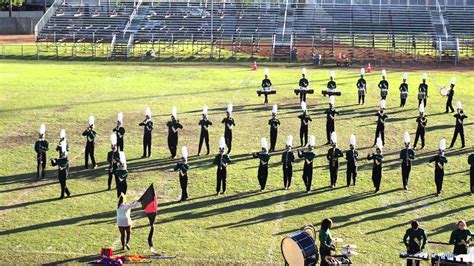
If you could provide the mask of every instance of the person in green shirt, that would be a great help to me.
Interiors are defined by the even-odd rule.
[[[457,255],[460,254],[467,254],[468,252],[468,247],[472,237],[472,234],[468,228],[466,223],[464,220],[460,220],[457,224],[458,228],[452,232],[450,237],[449,244],[454,245],[454,249],[453,254]]]
[[[328,218],[327,218],[322,221],[319,233],[319,237],[320,247],[319,245],[321,260],[321,265],[329,265],[326,261],[326,256],[331,256],[331,252],[336,250],[335,246],[332,243],[333,240],[330,229],[332,228],[332,224],[333,224],[332,220]]]
[[[421,252],[424,248],[427,242],[427,237],[424,230],[419,227],[419,221],[415,220],[411,222],[411,228],[406,230],[406,232],[403,238],[403,241],[407,249],[407,253],[412,255]],[[414,261],[410,259],[407,259],[407,265],[419,265],[419,261]]]
[[[46,177],[45,176],[46,160],[46,153],[49,149],[49,143],[45,138],[45,134],[46,128],[44,124],[40,126],[38,139],[35,143],[35,144],[34,148],[37,155],[37,177],[38,179]]]
[[[261,145],[262,147],[261,152],[257,152],[252,154],[253,158],[258,158],[259,160],[258,175],[258,179],[260,186],[261,192],[263,192],[266,186],[268,175],[268,165],[270,158],[270,156],[268,152],[268,147],[267,143],[266,138],[262,138],[261,141]]]

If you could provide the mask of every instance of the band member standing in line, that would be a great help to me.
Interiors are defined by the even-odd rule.
[[[61,193],[59,199],[63,199],[65,194],[69,198],[71,194],[67,187],[66,182],[68,177],[69,165],[67,148],[67,144],[65,140],[61,145],[62,148],[60,157],[56,159],[52,159],[51,162],[52,166],[58,166],[58,178],[61,188]]]
[[[127,164],[125,154],[124,152],[119,152],[119,161],[117,165],[116,174],[117,186],[116,184],[117,192],[117,198],[118,196],[119,198],[122,193],[126,196],[128,184],[127,186],[127,182],[128,175]]]
[[[474,194],[474,154],[470,154],[468,158],[468,163],[470,166],[470,190],[471,194]]]
[[[404,107],[406,103],[406,100],[408,96],[408,84],[406,83],[407,79],[407,73],[404,73],[403,76],[403,80],[399,88],[400,92],[400,98],[401,100],[400,107]]]
[[[422,252],[427,242],[427,237],[424,230],[419,227],[419,221],[415,220],[411,222],[411,228],[406,230],[405,234],[403,238],[403,242],[407,249],[407,253],[411,255]],[[416,266],[420,265],[419,261],[414,260],[410,259],[407,259],[407,265],[412,266]]]
[[[331,188],[335,188],[337,182],[337,178],[339,163],[339,158],[344,156],[342,152],[338,147],[337,149],[337,136],[336,132],[332,132],[331,135],[331,142],[332,148],[329,149],[326,156],[328,161],[329,161],[330,179],[330,184]]]
[[[58,153],[59,158],[61,155],[62,150],[62,146],[61,146],[63,142],[67,144],[66,137],[66,133],[65,129],[61,129],[60,134],[60,139],[58,145],[56,146],[56,150]],[[69,151],[69,147],[67,145],[66,150],[67,151]]]
[[[204,141],[206,146],[207,151],[206,155],[210,155],[209,136],[209,127],[212,126],[212,122],[208,119],[208,107],[204,105],[203,109],[202,118],[199,122],[199,126],[201,127],[200,140],[199,139],[198,154],[196,155],[200,156],[201,151],[203,143]]]
[[[302,68],[302,77],[299,82],[299,86],[301,90],[307,90],[309,85],[309,82],[307,78],[306,77],[306,68]],[[302,102],[306,102],[306,97],[307,93],[300,93],[300,103]]]
[[[425,145],[425,130],[427,123],[427,119],[424,113],[425,111],[424,106],[420,104],[419,107],[419,111],[420,115],[419,116],[416,120],[417,124],[417,128],[413,149],[417,149],[416,148],[419,138],[421,138],[421,145],[422,145],[421,149],[424,149]]]
[[[280,125],[280,120],[276,118],[278,109],[277,105],[273,105],[272,110],[272,117],[268,122],[268,123],[270,127],[270,148],[269,152],[274,152],[277,140],[278,132],[278,128]]]
[[[179,179],[181,190],[182,190],[180,202],[185,202],[188,198],[188,194],[187,190],[188,184],[188,179],[187,172],[189,168],[188,162],[187,157],[188,159],[188,154],[187,147],[183,145],[182,150],[182,156],[181,161],[177,163],[178,164],[174,167],[174,171],[178,171],[179,173]]]
[[[310,116],[309,115],[306,104],[305,102],[301,102],[302,113],[303,114],[298,116],[301,122],[300,129],[300,142],[302,147],[304,147],[307,145],[308,141],[308,127],[310,122],[312,122],[312,120]]]
[[[334,104],[335,106],[335,96],[331,95],[329,98],[329,108],[325,111],[326,117],[326,133],[327,141],[326,145],[330,144],[331,142],[331,135],[335,130],[335,119],[336,115],[339,115],[339,112],[335,110]]]
[[[460,220],[457,224],[458,228],[452,232],[450,237],[449,244],[454,245],[454,249],[453,254],[455,255],[464,254],[468,254],[468,247],[470,243],[472,238],[472,234],[468,228],[466,223],[464,220]]]
[[[386,106],[386,102],[385,100],[381,100],[380,106],[380,110],[376,113],[377,119],[377,124],[374,141],[373,147],[374,145],[375,147],[377,139],[380,137],[382,141],[382,144],[385,145],[384,136],[385,124],[386,120],[388,117],[385,112]]]
[[[262,148],[261,152],[255,153],[253,153],[253,158],[259,158],[258,177],[258,179],[260,186],[261,191],[263,192],[265,188],[267,182],[268,174],[268,164],[270,159],[270,155],[268,153],[268,149],[267,142],[266,138],[262,138],[261,141],[261,148]]]
[[[82,134],[82,136],[85,136],[87,140],[86,139],[85,156],[85,169],[88,169],[88,161],[89,157],[90,157],[93,167],[93,169],[97,168],[97,164],[96,164],[94,152],[95,148],[95,142],[96,134],[94,122],[95,121],[94,116],[91,115],[89,118],[89,126]]]
[[[117,147],[119,151],[124,151],[124,139],[125,129],[123,126],[123,113],[121,112],[119,113],[118,114],[117,121],[117,125],[113,130],[114,133],[116,133],[117,139]]]
[[[117,178],[116,176],[117,164],[120,160],[120,159],[117,142],[117,137],[116,133],[112,133],[111,136],[111,151],[108,152],[107,157],[107,162],[109,163],[108,174],[108,190],[111,190],[111,185],[113,177],[115,177],[115,183],[117,188]]]
[[[224,133],[225,143],[228,149],[227,154],[231,154],[232,144],[233,130],[234,126],[236,126],[235,122],[232,116],[233,106],[232,104],[229,104],[227,108],[226,118],[223,119],[221,123],[223,123],[225,127]]]
[[[268,68],[265,68],[264,73],[265,71],[265,77],[262,81],[261,86],[264,91],[270,91],[271,89],[272,84],[269,78],[269,72]],[[268,95],[266,94],[264,94],[264,105],[268,105]]]
[[[287,137],[286,145],[286,149],[287,150],[282,153],[282,160],[284,189],[287,190],[291,187],[291,183],[293,171],[293,164],[295,160],[295,158],[294,154],[292,150],[292,146],[293,136],[292,137],[291,135]]]
[[[180,124],[178,119],[177,121],[177,111],[176,107],[173,107],[172,112],[171,120],[167,122],[168,132],[168,140],[167,138],[168,143],[168,147],[170,151],[170,158],[176,159],[178,139],[179,130],[183,129],[183,127],[181,123]]]
[[[49,143],[45,138],[45,134],[46,128],[44,124],[41,124],[39,130],[39,135],[38,139],[35,143],[35,151],[37,155],[37,178],[44,178],[45,176],[45,171],[47,156],[46,158],[46,153],[49,149]]]
[[[383,143],[380,137],[378,137],[376,143],[376,152],[374,153],[369,154],[367,158],[369,160],[373,160],[372,175],[372,181],[375,189],[375,193],[379,193],[382,176],[382,163],[384,159],[382,152],[383,147]]]
[[[444,166],[448,161],[444,154],[445,153],[446,145],[446,141],[447,140],[443,139],[440,141],[438,154],[429,160],[429,163],[434,162],[435,162],[435,177],[436,191],[437,189],[436,195],[438,196],[442,193],[442,189],[444,174]]]
[[[315,157],[315,155],[313,151],[314,150],[315,142],[315,137],[311,134],[309,141],[309,150],[304,152],[298,151],[298,157],[300,158],[304,158],[304,162],[303,173],[302,177],[306,188],[306,193],[309,193],[311,189],[312,178],[313,174],[313,161]]]
[[[224,154],[225,145],[225,138],[221,137],[219,141],[219,154],[215,156],[214,161],[213,159],[213,164],[217,166],[217,172],[216,176],[217,178],[217,182],[216,189],[217,195],[221,195],[221,185],[222,187],[222,194],[226,194],[227,167],[230,162],[231,164],[231,160],[227,154]]]
[[[381,94],[381,99],[385,101],[388,94],[389,84],[387,80],[386,79],[386,69],[382,70],[382,79],[379,83],[378,86],[380,90]]]
[[[453,77],[450,82],[450,89],[447,96],[448,98],[447,97],[446,107],[446,111],[444,112],[448,113],[449,111],[454,112],[454,107],[453,109],[452,103],[454,95],[454,89],[456,81],[456,79],[457,78]]]
[[[141,158],[149,158],[152,156],[151,153],[152,137],[152,133],[154,126],[152,121],[151,120],[151,111],[150,107],[147,107],[145,111],[145,120],[138,125],[144,127],[143,144],[143,154]]]
[[[356,149],[356,139],[355,135],[352,134],[350,137],[350,148],[347,152],[346,150],[347,170],[346,175],[347,187],[349,187],[351,183],[351,179],[352,179],[352,183],[354,187],[356,184],[357,172],[359,156],[358,152]]]
[[[423,77],[422,82],[419,86],[418,91],[418,98],[419,102],[418,105],[421,105],[422,101],[426,109],[428,94],[428,85],[426,84],[427,78],[427,74],[425,73],[423,73]]]
[[[452,148],[456,141],[458,133],[459,134],[461,138],[462,148],[466,147],[465,146],[465,142],[464,133],[463,121],[465,118],[469,118],[464,114],[462,107],[462,105],[460,101],[458,101],[456,105],[457,105],[457,114],[453,116],[456,118],[456,122],[455,129],[451,144],[449,148]]]
[[[358,104],[362,104],[362,106],[365,102],[365,96],[367,92],[366,84],[366,80],[364,78],[365,73],[365,69],[361,67],[360,72],[360,77],[356,84],[358,91]]]
[[[332,71],[330,73],[330,80],[327,84],[327,89],[330,90],[335,90],[337,87],[337,85],[335,81],[334,82],[334,77],[335,73],[336,72]]]
[[[403,188],[408,191],[408,185],[409,177],[412,165],[412,162],[415,158],[415,151],[412,149],[410,149],[410,136],[408,132],[405,132],[404,135],[405,148],[400,151],[401,168],[402,176],[402,180]]]

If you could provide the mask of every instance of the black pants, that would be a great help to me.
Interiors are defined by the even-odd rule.
[[[188,199],[187,187],[188,185],[188,178],[187,174],[183,175],[180,174],[180,186],[182,191],[181,196],[181,201],[184,201]]]
[[[459,134],[461,138],[462,146],[463,148],[465,145],[464,130],[463,126],[456,126],[452,140],[450,147],[454,146],[454,145],[456,141],[458,133]]]
[[[437,194],[440,194],[442,190],[443,181],[444,175],[444,170],[442,169],[436,169],[435,172],[435,182],[436,186]]]
[[[120,237],[123,250],[128,243],[129,243],[131,235],[131,227],[129,226],[125,227],[119,227],[120,235],[121,235]]]
[[[206,148],[207,150],[207,154],[211,153],[210,152],[209,139],[209,135],[208,131],[201,131],[199,143],[198,150],[198,154],[202,153],[201,152],[202,146],[205,141]]]
[[[387,100],[386,99],[387,96],[381,96],[382,101],[383,100]]]
[[[259,166],[258,173],[258,179],[261,190],[264,190],[266,186],[268,175],[268,164],[264,165],[260,164]]]
[[[123,138],[117,138],[117,147],[119,151],[123,151],[124,149],[124,142]]]
[[[300,140],[301,146],[306,146],[308,142],[308,126],[301,126],[300,129]]]
[[[172,134],[168,135],[168,147],[172,158],[176,157],[177,152],[178,138],[178,134]]]
[[[418,128],[416,132],[415,140],[414,142],[414,146],[412,147],[416,148],[418,141],[419,138],[421,138],[421,144],[423,149],[425,145],[425,129],[423,128]]]
[[[151,133],[145,133],[143,139],[143,156],[141,157],[150,157],[151,155],[151,153],[152,137]]]
[[[407,253],[410,254],[415,254],[421,252],[421,250],[419,246],[418,245],[411,247],[407,248]],[[407,259],[407,266],[418,266],[420,265],[420,261],[418,260]]]
[[[457,255],[462,254],[468,254],[468,251],[467,246],[463,245],[455,245],[454,247],[453,254]]]
[[[372,179],[374,187],[377,190],[375,191],[379,191],[382,177],[382,172],[381,165],[377,166],[373,166],[372,173]]]
[[[268,95],[266,94],[264,94],[264,104],[268,104]]]
[[[331,141],[331,133],[335,131],[335,125],[334,120],[327,120],[326,126],[326,130],[327,142],[330,143]]]
[[[46,153],[38,153],[37,156],[37,178],[44,178],[45,176],[45,172],[46,162],[47,160]]]
[[[154,222],[156,217],[156,213],[148,213],[146,214],[149,220],[150,229],[148,237],[148,243],[149,247],[153,247],[153,243],[154,227]]]
[[[300,93],[300,103],[304,101],[305,103],[306,101],[306,94],[308,93]]]
[[[378,137],[380,136],[381,140],[382,140],[382,144],[385,145],[384,136],[384,125],[382,125],[378,124],[376,129],[374,143],[375,146]]]
[[[411,169],[411,163],[408,164],[404,161],[403,160],[401,165],[402,179],[402,183],[404,188],[408,185],[409,177]]]
[[[470,189],[471,193],[474,193],[474,166],[471,166],[470,171]]]
[[[358,103],[361,104],[361,103],[364,104],[365,102],[365,95],[359,95],[358,98]]]
[[[420,106],[423,101],[424,107],[426,107],[427,103],[427,98],[423,98],[425,99],[419,99],[418,103],[419,101],[418,106]]]
[[[85,166],[87,169],[88,165],[89,157],[90,157],[93,167],[97,166],[96,165],[95,156],[94,157],[95,143],[93,142],[88,142],[86,143],[85,154]]]
[[[124,180],[123,181],[117,180],[118,181],[116,187],[117,193],[117,197],[120,197],[121,193],[125,194],[126,196],[127,190],[127,182],[128,181]]]
[[[68,197],[70,194],[70,193],[67,187],[66,182],[68,174],[68,170],[66,169],[62,170],[58,170],[58,177],[61,188],[61,191],[60,198],[63,198],[65,193]]]
[[[448,98],[447,102],[446,103],[446,112],[450,112],[448,111],[454,112],[454,109],[452,105],[452,98]]]
[[[108,189],[110,190],[111,188],[112,180],[115,179],[115,184],[117,188],[117,178],[113,171],[111,173],[109,170],[108,177]]]
[[[272,126],[271,125],[270,134],[270,150],[268,151],[273,152],[275,150],[275,146],[276,146],[278,130]]]
[[[320,266],[328,266],[330,265],[326,259],[327,256],[332,256],[331,251],[332,250],[328,250],[325,248],[321,248],[320,246],[320,253],[321,259],[320,257],[321,262]]]
[[[227,178],[226,168],[224,167],[218,166],[217,173],[217,180],[216,191],[218,194],[221,190],[221,185],[222,187],[222,192],[226,192],[226,176]]]
[[[292,176],[293,172],[292,169],[292,165],[288,165],[288,166],[283,165],[283,174],[284,188],[290,188],[291,184]]]
[[[331,186],[335,186],[337,182],[338,166],[339,166],[337,161],[336,163],[335,161],[334,165],[331,161],[329,166],[330,174],[330,180]]]
[[[400,107],[404,107],[406,103],[406,98],[403,98],[401,97]]]
[[[357,174],[357,167],[354,165],[347,164],[346,177],[347,186],[350,186],[351,182],[351,178],[354,186],[355,186],[356,182]]]
[[[313,173],[312,164],[311,165],[307,165],[305,164],[303,171],[303,176],[302,176],[306,189],[306,190],[308,193],[311,189],[312,177]]]
[[[228,130],[230,131],[226,131],[224,135],[226,145],[228,149],[227,153],[229,154],[231,153],[232,145],[232,131]]]

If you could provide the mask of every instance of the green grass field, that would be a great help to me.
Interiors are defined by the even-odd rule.
[[[428,71],[430,94],[426,111],[428,115],[427,148],[419,152],[412,171],[409,192],[402,190],[398,153],[403,146],[403,131],[410,132],[413,141],[416,128],[417,104],[415,93],[423,71],[409,71],[410,94],[406,108],[399,108],[398,86],[403,72],[388,69],[391,90],[388,100],[384,173],[380,194],[373,194],[370,161],[362,160],[356,187],[345,188],[345,162],[341,163],[337,189],[330,189],[326,157],[324,111],[328,101],[318,93],[309,97],[308,106],[314,122],[310,125],[310,133],[315,135],[317,144],[312,193],[306,195],[301,177],[302,161],[295,164],[292,190],[284,191],[279,153],[271,158],[267,191],[260,193],[257,178],[258,160],[251,158],[251,153],[260,150],[260,137],[269,137],[268,120],[271,114],[271,106],[265,107],[255,92],[263,75],[263,67],[256,72],[249,71],[249,66],[171,64],[167,65],[149,64],[23,61],[0,61],[0,161],[0,232],[2,264],[85,262],[97,258],[102,246],[119,247],[119,234],[115,225],[116,191],[107,191],[106,154],[109,149],[109,139],[118,112],[123,112],[126,132],[125,146],[130,174],[129,181],[129,201],[139,197],[150,183],[154,183],[160,201],[155,233],[155,248],[166,255],[177,255],[176,263],[220,264],[225,263],[255,263],[283,264],[280,243],[284,236],[311,222],[317,226],[323,218],[330,217],[335,221],[333,235],[359,247],[360,255],[353,258],[353,262],[375,264],[402,263],[397,254],[405,249],[400,240],[411,219],[419,219],[431,240],[447,241],[457,219],[467,219],[472,226],[473,203],[469,191],[468,155],[473,152],[472,121],[466,120],[467,148],[460,149],[460,139],[454,149],[448,149],[444,191],[441,197],[435,197],[434,168],[427,160],[436,153],[440,138],[446,138],[449,145],[454,128],[455,119],[444,112],[445,99],[439,95],[438,87],[447,86],[452,75],[458,79],[455,100],[462,100],[467,115],[472,114],[474,92],[469,90],[474,78],[472,71]],[[350,133],[356,134],[360,153],[364,158],[371,151],[376,124],[374,115],[379,105],[377,84],[380,78],[379,72],[367,75],[368,97],[364,106],[358,106],[355,86],[359,69],[336,70],[336,80],[344,95],[336,100],[336,107],[342,113],[335,122],[341,149],[347,149]],[[234,131],[233,163],[228,170],[228,194],[215,197],[215,169],[211,164],[212,156],[196,157],[199,132],[198,124],[203,104],[210,108],[212,154],[216,155],[219,137],[223,132],[222,120],[228,103],[233,103],[237,127]],[[56,170],[48,166],[47,178],[36,181],[36,162],[33,148],[40,123],[46,123],[47,138],[54,148],[58,140],[60,128],[66,129],[70,148],[69,156],[72,167],[68,184],[73,196],[59,201],[59,187]],[[300,109],[297,96],[292,91],[300,77],[300,67],[285,68],[274,64],[270,70],[272,81],[280,93],[270,98],[270,103],[279,105],[281,124],[277,149],[283,149],[287,134],[292,134],[298,143]],[[167,122],[173,106],[178,107],[178,117],[184,126],[178,145],[187,145],[190,155],[189,188],[190,202],[178,203],[180,192],[178,174],[170,171],[177,161],[170,160],[166,142]],[[91,114],[95,115],[98,135],[96,153],[100,167],[94,170],[83,170],[83,153],[85,141],[81,135]],[[147,254],[147,219],[140,209],[132,211],[134,223],[130,254]],[[139,159],[142,153],[142,128],[138,127],[147,106],[151,106],[155,124],[152,159]],[[308,69],[311,86],[319,91],[327,82],[330,69]],[[428,246],[428,252],[450,251],[451,248]],[[57,154],[52,151],[47,154],[51,158]]]

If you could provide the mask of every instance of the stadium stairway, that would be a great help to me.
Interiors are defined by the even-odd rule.
[[[442,11],[437,9],[430,12],[431,17],[431,21],[433,25],[434,31],[434,48],[436,48],[439,54],[439,62],[458,62],[458,44],[455,37],[452,33],[448,20],[445,15]]]

